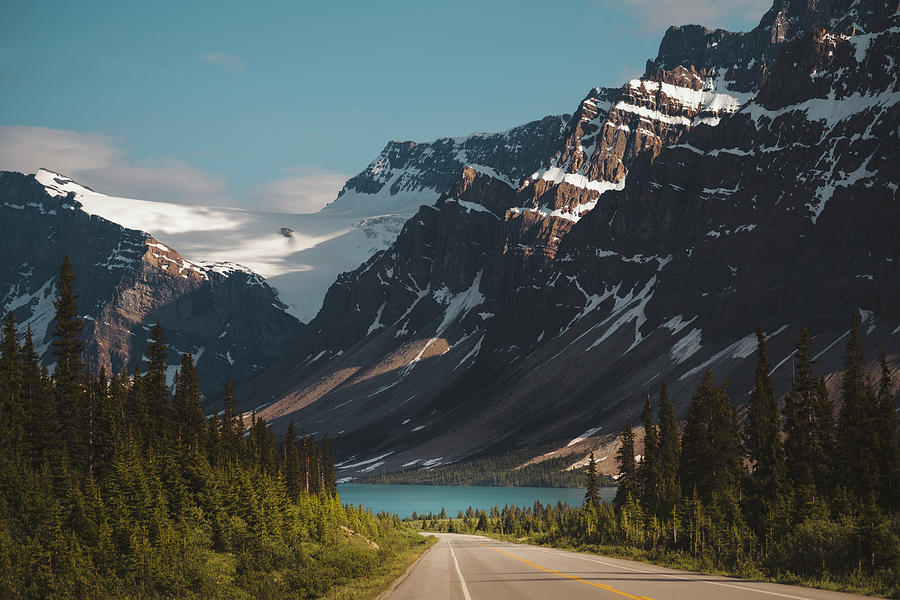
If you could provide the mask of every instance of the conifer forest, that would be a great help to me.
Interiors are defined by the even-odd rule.
[[[330,442],[300,435],[293,423],[278,440],[264,420],[251,416],[249,424],[236,411],[232,382],[224,382],[221,394],[225,408],[220,414],[204,417],[193,356],[184,354],[171,391],[166,379],[164,330],[157,324],[150,336],[146,373],[87,373],[80,357],[81,345],[75,279],[67,259],[60,269],[54,342],[55,372],[39,365],[31,330],[25,331],[23,345],[12,312],[3,320],[0,365],[0,598],[315,598],[362,580],[378,582],[406,563],[407,555],[427,542],[395,517],[342,505],[337,494]]]
[[[600,500],[596,463],[591,453],[587,470],[584,507],[541,505],[472,510],[452,520],[433,515],[419,517],[419,525],[426,530],[479,533],[654,562],[682,568],[900,598],[900,447],[892,372],[884,353],[880,354],[877,373],[867,371],[858,315],[853,315],[839,392],[839,409],[824,377],[815,374],[812,333],[802,326],[795,346],[793,383],[780,399],[773,386],[764,333],[758,329],[755,381],[742,428],[728,392],[728,381],[717,382],[709,370],[695,391],[684,423],[680,425],[664,385],[659,391],[655,417],[651,397],[647,396],[642,415],[645,438],[642,460],[637,461],[632,424],[625,425],[617,457],[619,469],[617,493],[612,503]]]

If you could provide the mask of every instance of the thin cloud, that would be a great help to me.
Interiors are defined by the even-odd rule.
[[[286,170],[290,176],[249,188],[248,198],[253,208],[276,212],[297,213],[313,213],[322,209],[325,205],[334,200],[349,177],[345,174],[319,168],[295,168]]]
[[[613,10],[627,10],[644,28],[651,29],[665,28],[671,25],[700,24],[711,28],[720,27],[739,29],[751,29],[771,5],[771,0],[680,0],[676,2],[669,0],[597,0],[600,5]]]
[[[240,70],[245,67],[245,63],[243,59],[231,53],[217,51],[205,54],[200,57],[200,61],[207,64],[219,64],[223,65],[230,70]]]
[[[225,181],[200,170],[179,159],[171,158],[137,161],[130,158],[124,151],[117,147],[115,138],[99,134],[38,127],[4,126],[0,128],[0,169],[32,173],[43,167],[63,174],[99,192],[110,195],[189,204],[232,204]]]

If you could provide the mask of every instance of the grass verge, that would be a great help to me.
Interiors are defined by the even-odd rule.
[[[395,580],[402,576],[438,539],[433,536],[424,536],[414,533],[419,539],[410,538],[409,546],[399,552],[387,556],[385,560],[379,561],[378,566],[370,575],[364,578],[358,578],[331,589],[323,596],[323,600],[371,600],[390,589]]]

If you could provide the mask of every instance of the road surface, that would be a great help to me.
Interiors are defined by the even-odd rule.
[[[455,534],[434,534],[440,539],[412,568],[396,587],[384,596],[384,600],[572,600],[576,599],[641,600],[846,600],[867,597],[786,585],[766,583],[679,571],[632,561],[504,542],[479,536]]]

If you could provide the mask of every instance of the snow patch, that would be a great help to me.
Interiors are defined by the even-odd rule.
[[[702,330],[694,327],[689,333],[679,340],[671,347],[670,356],[675,362],[678,365],[682,364],[702,348]]]
[[[572,439],[565,447],[570,447],[590,437],[602,428],[602,426],[598,427],[592,428],[582,434]]]

